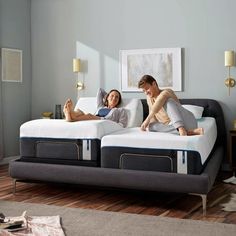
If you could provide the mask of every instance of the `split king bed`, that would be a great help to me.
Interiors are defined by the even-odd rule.
[[[129,116],[129,123],[127,128],[123,128],[113,122],[105,120],[99,121],[67,122],[63,120],[35,120],[27,122],[20,127],[20,158],[9,163],[9,174],[13,178],[15,191],[17,181],[44,181],[96,186],[121,188],[141,190],[196,194],[202,197],[203,211],[206,212],[207,196],[213,185],[225,153],[226,143],[226,133],[223,113],[220,105],[216,100],[208,99],[180,99],[181,103],[193,107],[203,107],[203,112],[198,119],[199,126],[203,126],[205,130],[205,135],[182,137],[175,133],[170,134],[155,132],[144,132],[137,128],[148,113],[147,101],[143,99],[124,99],[123,106],[127,109]],[[95,110],[96,98],[84,98],[79,100],[76,106],[91,112]]]

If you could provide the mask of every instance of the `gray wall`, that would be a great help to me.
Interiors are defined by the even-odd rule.
[[[211,98],[220,101],[225,113],[227,128],[231,127],[232,121],[236,116],[236,88],[232,89],[231,96],[228,96],[228,91],[224,85],[224,81],[227,75],[227,70],[224,66],[224,51],[230,49],[236,50],[236,35],[234,23],[236,0],[145,0],[69,0],[65,1],[61,0],[32,0],[32,53],[33,73],[32,114],[34,118],[39,117],[41,112],[47,110],[54,110],[55,103],[63,104],[67,97],[71,97],[76,102],[77,92],[75,88],[77,77],[72,71],[72,58],[80,54],[89,56],[86,73],[80,73],[79,77],[84,77],[86,89],[81,96],[94,96],[98,86],[102,86],[108,89],[115,87],[120,88],[119,75],[119,49],[125,49],[165,48],[178,47],[183,48],[183,91],[176,94],[182,98]],[[124,93],[123,97],[145,97],[141,93]],[[232,68],[232,76],[236,79],[236,69]]]
[[[1,87],[0,95],[2,102],[2,107],[0,103],[0,109],[2,109],[3,135],[4,151],[4,157],[19,155],[19,128],[22,123],[31,118],[31,55],[30,50],[31,46],[30,37],[30,0],[0,0],[0,47],[19,49],[23,51],[23,83],[9,82],[2,82],[0,79]]]

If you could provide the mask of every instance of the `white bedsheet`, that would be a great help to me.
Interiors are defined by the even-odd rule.
[[[38,119],[36,120],[29,121],[21,125],[20,130],[20,138],[26,137],[37,138],[52,138],[75,139],[101,139],[103,136],[119,130],[125,129],[118,124],[109,120],[93,120],[89,121],[67,122],[62,119]]]
[[[154,149],[166,149],[196,151],[200,153],[202,164],[205,162],[213,147],[216,140],[217,134],[217,129],[215,119],[211,117],[202,117],[198,122],[198,127],[204,127],[204,135],[186,136],[180,136],[177,134],[157,132],[153,132],[141,131],[140,128],[130,128],[119,131],[107,136],[103,137],[101,144],[101,147],[113,146],[130,147],[137,148]]]

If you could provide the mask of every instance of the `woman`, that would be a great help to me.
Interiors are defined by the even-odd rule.
[[[126,127],[128,122],[128,116],[126,110],[123,108],[118,108],[121,102],[121,95],[119,91],[115,89],[110,90],[110,91],[107,95],[104,90],[100,88],[98,92],[97,99],[97,107],[98,109],[95,115],[89,113],[87,114],[80,110],[79,109],[75,111],[73,108],[73,104],[71,99],[68,99],[65,104],[63,110],[65,117],[66,121],[70,122],[75,121],[94,120],[98,120],[105,119],[110,120],[116,122],[122,126],[122,127]]]

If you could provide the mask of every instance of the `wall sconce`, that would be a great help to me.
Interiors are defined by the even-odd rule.
[[[73,72],[77,73],[80,72],[80,59],[76,58],[74,58],[73,61]]]
[[[225,51],[225,66],[228,67],[228,77],[225,81],[225,85],[228,87],[229,91],[229,96],[230,94],[230,88],[234,87],[235,85],[235,81],[232,77],[231,79],[230,72],[230,67],[236,66],[235,65],[235,56],[234,51]]]
[[[73,61],[73,71],[74,73],[78,73],[81,72],[81,66],[80,59],[76,58],[74,58]],[[76,86],[77,89],[80,90],[84,89],[84,83],[80,81],[79,80]]]

